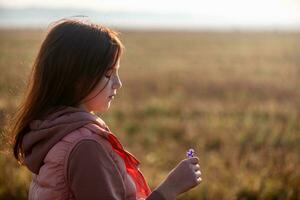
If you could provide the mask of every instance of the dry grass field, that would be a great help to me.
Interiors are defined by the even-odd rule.
[[[195,149],[200,159],[203,181],[200,186],[178,197],[182,200],[281,200],[285,199],[294,200],[300,199],[300,40],[300,33],[276,32],[179,32],[124,31],[120,36],[126,47],[121,63],[120,74],[123,85],[109,112],[100,115],[120,139],[124,146],[142,162],[141,168],[151,187],[155,188],[178,162],[185,157],[185,151],[191,147]],[[20,167],[8,152],[9,145],[3,131],[6,115],[13,113],[22,96],[30,69],[41,42],[45,34],[45,30],[0,30],[0,128],[1,132],[0,149],[0,199],[26,199],[30,175],[25,167]]]

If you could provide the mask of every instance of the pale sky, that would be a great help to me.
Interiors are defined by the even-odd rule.
[[[49,1],[35,0],[0,0],[0,7],[18,8],[31,7],[60,8],[92,9],[102,11],[114,11],[137,12],[147,12],[163,14],[166,13],[175,13],[186,14],[190,16],[195,20],[205,20],[212,21],[217,20],[225,23],[229,23],[233,21],[237,24],[256,25],[262,25],[262,24],[294,26],[300,27],[300,0],[151,0],[147,1],[143,0],[53,0]]]

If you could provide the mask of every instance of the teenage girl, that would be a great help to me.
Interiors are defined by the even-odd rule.
[[[122,85],[118,73],[123,47],[116,31],[91,22],[75,19],[64,19],[55,23],[46,36],[35,59],[25,97],[19,107],[12,125],[12,131],[15,136],[14,151],[15,158],[32,172],[32,179],[29,190],[29,199],[52,199],[63,200],[67,199],[88,200],[135,200],[139,199],[156,200],[173,200],[180,194],[187,191],[201,183],[199,160],[196,156],[182,160],[168,175],[160,185],[151,191],[139,168],[139,162],[132,154],[125,150],[119,141],[102,119],[97,116],[94,112],[104,112],[108,110],[112,101]]]

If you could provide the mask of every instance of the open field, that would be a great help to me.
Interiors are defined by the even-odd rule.
[[[192,146],[200,159],[203,181],[200,186],[179,197],[180,200],[230,200],[234,199],[245,200],[300,200],[300,37],[300,33],[273,32],[147,32],[121,31],[121,38],[126,48],[121,64],[120,73],[123,86],[113,103],[110,111],[101,115],[111,129],[120,139],[126,148],[142,162],[141,168],[151,187],[155,188],[178,162],[185,157],[185,151]],[[45,34],[45,30],[0,30],[0,130],[2,131],[6,115],[14,112],[23,92],[32,63]],[[25,167],[18,167],[12,156],[6,154],[7,145],[1,133],[0,148],[0,199],[26,199],[30,176]]]

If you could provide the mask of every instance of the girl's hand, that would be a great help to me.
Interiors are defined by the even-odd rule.
[[[158,189],[165,197],[168,200],[174,199],[176,196],[189,190],[198,185],[199,185],[202,180],[200,176],[201,176],[200,168],[199,163],[199,158],[197,157],[191,157],[193,158],[188,158],[183,160],[173,169],[171,171],[165,180]]]

